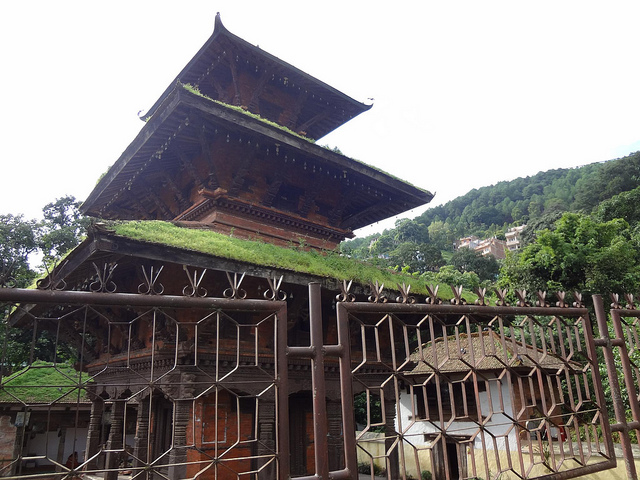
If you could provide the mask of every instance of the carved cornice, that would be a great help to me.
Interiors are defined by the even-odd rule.
[[[214,210],[248,218],[289,230],[293,229],[319,237],[340,241],[352,235],[352,231],[324,226],[272,208],[267,208],[226,197],[223,192],[203,190],[201,193],[206,197],[203,201],[176,217],[174,221],[199,221],[208,213]]]

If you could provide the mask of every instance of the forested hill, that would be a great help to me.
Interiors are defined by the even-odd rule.
[[[570,211],[588,213],[601,202],[619,193],[633,189],[640,185],[640,151],[625,157],[601,163],[595,163],[571,169],[558,169],[541,172],[533,176],[509,181],[500,182],[495,185],[472,190],[466,194],[443,205],[432,208],[416,218],[417,222],[428,225],[437,220],[447,221],[456,233],[462,234],[481,233],[492,228],[517,223],[524,224],[546,213]]]
[[[533,176],[500,182],[494,185],[473,190],[443,205],[430,208],[410,223],[423,225],[420,234],[416,228],[417,237],[410,239],[416,243],[437,243],[444,249],[454,239],[473,234],[480,236],[501,235],[509,226],[523,224],[544,226],[556,220],[564,212],[576,212],[589,213],[603,201],[623,192],[628,191],[640,186],[640,152],[636,152],[625,157],[569,169],[557,169],[541,172]],[[376,234],[362,239],[358,239],[342,244],[350,251],[369,244],[381,234]],[[383,233],[398,242],[398,227],[408,220],[398,220],[396,228]]]

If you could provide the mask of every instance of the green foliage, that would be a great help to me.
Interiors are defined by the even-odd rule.
[[[633,292],[640,280],[640,254],[637,247],[640,240],[625,220],[617,219],[602,222],[585,215],[566,213],[555,224],[555,230],[546,229],[538,233],[536,239],[522,250],[519,255],[508,257],[503,265],[500,282],[504,285],[517,286],[532,291],[540,289],[550,291],[562,290],[569,291],[577,290],[586,293]]]
[[[514,180],[472,190],[466,194],[444,204],[429,209],[413,220],[429,227],[436,221],[447,223],[456,238],[472,234],[484,237],[492,235],[507,225],[518,224],[530,224],[540,217],[553,214],[558,218],[563,212],[580,212],[589,213],[601,202],[623,192],[632,190],[640,186],[640,151],[625,157],[607,162],[591,164],[572,169],[558,169],[541,172],[533,176]]]
[[[486,280],[495,281],[500,270],[500,266],[497,260],[491,255],[484,256],[480,253],[468,248],[460,248],[452,254],[449,263],[462,273],[467,272],[475,272],[481,280]]]
[[[25,220],[23,216],[0,215],[0,276],[4,276],[5,284],[23,288],[29,286],[38,275],[29,265],[30,257],[40,251],[45,262],[51,264],[61,257],[66,252],[78,244],[88,222],[78,211],[79,203],[71,196],[65,196],[46,205],[43,209],[43,219],[39,221],[33,220]],[[5,356],[3,360],[5,368],[12,369],[21,365],[31,358],[51,361],[56,358],[73,358],[75,354],[64,344],[58,345],[50,332],[39,331],[35,337],[33,330],[26,329],[8,328],[6,321],[9,314],[9,305],[3,303],[0,307],[0,343],[5,346]],[[29,349],[34,338],[33,351]]]
[[[640,187],[634,189],[617,195],[600,203],[594,213],[594,217],[600,221],[604,222],[619,218],[624,219],[631,225],[637,224],[640,220]]]
[[[82,215],[79,210],[80,202],[75,200],[74,196],[64,196],[46,205],[43,209],[43,220],[40,225],[41,230],[40,235],[39,247],[44,254],[45,260],[53,260],[60,257],[65,253],[79,244],[84,234],[89,223],[89,218]]]
[[[7,278],[7,283],[19,287],[27,287],[36,275],[29,265],[29,256],[37,250],[40,236],[38,223],[34,220],[25,220],[22,215],[16,216],[9,214],[0,216],[0,276],[4,274],[12,278]]]
[[[3,379],[0,388],[0,401],[5,402],[41,403],[87,401],[87,395],[84,387],[88,380],[88,375],[77,372],[70,363],[52,363],[41,361],[35,361],[30,365]]]
[[[372,461],[371,463],[361,462],[358,463],[357,469],[359,473],[367,475],[371,475],[372,472],[374,476],[386,476],[386,470],[378,465]]]
[[[367,392],[362,392],[354,396],[354,413],[356,424],[363,426],[369,426],[383,423],[381,400],[379,396],[371,394],[367,397]],[[370,431],[379,431],[380,428],[374,427]],[[380,429],[383,431],[384,427]]]
[[[445,265],[436,273],[428,272],[420,277],[428,284],[432,284],[452,286],[463,286],[465,290],[471,292],[480,286],[481,282],[479,276],[474,272],[461,272],[452,265]]]

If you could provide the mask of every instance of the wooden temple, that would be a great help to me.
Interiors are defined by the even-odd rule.
[[[105,219],[168,220],[196,228],[206,228],[243,238],[253,238],[280,245],[302,242],[310,248],[333,249],[354,230],[429,202],[432,194],[313,142],[370,108],[229,32],[217,14],[213,34],[147,113],[143,129],[94,189],[82,207],[83,213]]]
[[[172,236],[187,237],[186,232],[213,235],[212,231],[243,239],[255,239],[282,247],[304,244],[304,249],[332,249],[359,228],[431,201],[432,194],[313,142],[369,108],[229,32],[216,16],[214,33],[149,111],[140,133],[96,186],[81,208],[85,214],[107,220],[162,220],[174,223]],[[79,367],[93,378],[84,471],[106,470],[105,479],[116,480],[119,469],[118,451],[130,454],[135,472],[150,472],[135,478],[275,479],[274,447],[277,417],[275,403],[274,320],[264,320],[257,311],[210,318],[211,312],[176,308],[166,312],[122,305],[92,311],[68,324],[14,315],[14,326],[57,329],[66,341],[76,343],[85,363]],[[86,239],[46,278],[51,288],[81,291],[181,295],[241,298],[266,299],[268,293],[286,301],[287,346],[310,345],[309,282],[321,283],[322,335],[329,342],[336,342],[336,294],[340,292],[340,282],[298,269],[228,257],[224,245],[212,254],[167,242],[123,235],[97,222]],[[289,359],[290,451],[292,476],[314,472],[311,361]],[[336,364],[327,363],[327,429],[333,469],[340,468],[342,457],[341,392]],[[393,429],[395,403],[386,402],[388,429]],[[353,289],[364,302],[368,294],[361,285]],[[231,271],[247,274],[241,285]],[[255,472],[238,478],[239,470]]]

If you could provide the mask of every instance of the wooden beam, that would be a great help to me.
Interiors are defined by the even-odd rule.
[[[329,117],[331,112],[328,110],[323,111],[317,114],[307,121],[298,127],[297,130],[307,132],[308,128],[321,121]]]
[[[176,199],[180,209],[184,211],[189,206],[189,202],[186,200],[181,191],[173,179],[167,172],[163,172],[163,178],[170,189],[174,195]]]
[[[241,189],[244,186],[246,178],[250,170],[251,164],[255,161],[256,157],[256,153],[250,153],[246,155],[243,155],[243,159],[240,165],[233,178],[231,185],[229,189],[229,195],[233,197],[237,197]]]
[[[284,175],[280,170],[276,170],[274,178],[268,187],[262,204],[268,207],[272,206],[274,199],[280,188],[282,184],[284,179]]]
[[[340,181],[340,196],[339,200],[337,204],[331,211],[329,218],[329,225],[333,226],[337,226],[341,224],[342,217],[344,210],[350,201],[350,198],[346,190],[346,185]]]
[[[339,227],[343,228],[351,228],[350,225],[357,224],[359,220],[365,218],[369,215],[379,210],[383,209],[392,202],[388,199],[384,199],[369,207],[359,212],[344,218],[342,220]],[[350,226],[349,227],[345,227],[345,224]],[[378,215],[376,218],[380,217]]]
[[[220,187],[216,172],[214,161],[210,150],[208,140],[204,132],[204,127],[200,132],[199,136],[199,140],[202,152],[205,159],[209,166],[209,173],[207,183],[208,187],[213,190]]]
[[[172,219],[178,214],[171,211],[171,210],[150,187],[145,189],[145,192],[148,197],[156,206],[160,211],[161,215],[166,219]]]
[[[218,100],[225,103],[230,103],[232,100],[227,93],[227,92],[224,88],[219,81],[214,78],[213,77],[211,82],[218,94]]]
[[[320,183],[315,177],[309,187],[305,191],[300,213],[305,218],[315,201],[319,192],[320,187]]]
[[[241,99],[239,87],[238,80],[237,66],[234,57],[235,55],[232,49],[229,53],[229,64],[232,76],[233,85],[235,94],[233,101],[233,105],[240,106],[241,104]]]
[[[261,74],[255,87],[251,98],[247,106],[248,110],[252,112],[259,112],[259,98],[267,84],[269,79],[272,74],[270,71],[265,70]]]
[[[296,129],[295,126],[298,120],[301,111],[308,97],[308,93],[305,91],[301,91],[297,98],[295,103],[291,109],[286,113],[286,117],[283,122],[285,126],[293,130],[304,130],[309,127],[305,125],[304,128]]]
[[[204,184],[191,160],[187,156],[183,151],[178,148],[172,148],[171,152],[178,157],[180,162],[187,172],[192,179],[196,187],[204,188]]]

